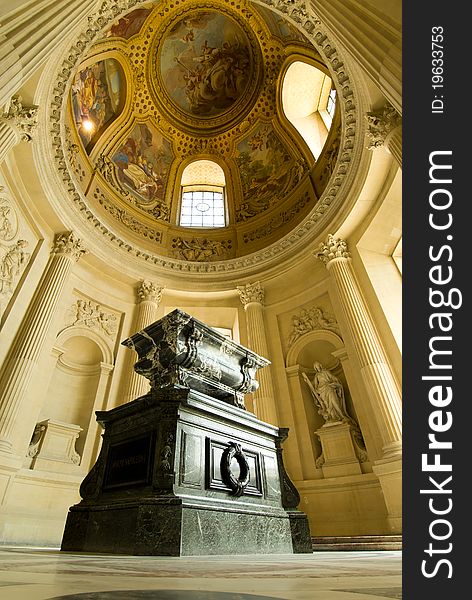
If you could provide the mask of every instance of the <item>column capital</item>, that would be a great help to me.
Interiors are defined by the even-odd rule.
[[[137,297],[139,303],[145,301],[151,301],[157,304],[160,304],[162,297],[162,293],[164,289],[164,286],[160,286],[153,282],[148,280],[142,280],[136,290]]]
[[[323,262],[327,266],[333,259],[340,258],[349,259],[351,256],[346,242],[340,238],[335,238],[331,233],[327,237],[325,242],[320,244],[318,250],[314,252],[314,256]]]
[[[76,263],[83,255],[88,253],[81,240],[75,236],[72,232],[64,232],[56,235],[54,241],[51,253],[55,255],[63,255],[67,256]]]
[[[243,286],[237,286],[238,294],[239,292],[240,299],[245,308],[249,303],[258,303],[262,305],[264,304],[264,289],[260,282],[259,281],[252,283],[248,283]]]
[[[387,138],[396,128],[401,126],[402,122],[401,116],[397,112],[394,107],[387,103],[382,109],[375,111],[366,113],[365,118],[368,124],[367,135],[369,139],[368,149],[374,149],[382,146],[387,145]]]
[[[24,107],[22,103],[22,99],[20,95],[11,97],[9,111],[1,115],[0,119],[8,123],[16,131],[21,141],[31,141],[38,123],[38,107]]]

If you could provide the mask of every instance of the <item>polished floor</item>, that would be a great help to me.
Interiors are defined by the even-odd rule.
[[[401,551],[369,552],[316,552],[310,555],[275,555],[177,558],[116,556],[59,552],[55,549],[0,547],[0,600],[7,600],[269,600],[281,599],[292,600],[380,600],[401,598]]]

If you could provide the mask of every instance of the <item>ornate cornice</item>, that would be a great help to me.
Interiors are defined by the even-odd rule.
[[[246,285],[237,287],[238,292],[240,296],[240,299],[245,308],[249,303],[258,303],[262,305],[264,304],[264,289],[260,282],[259,281],[252,283],[247,283]]]
[[[10,103],[9,110],[0,117],[0,119],[9,123],[13,128],[17,130],[21,140],[24,141],[31,141],[38,124],[38,107],[23,107],[21,96],[17,95],[12,97]]]
[[[164,286],[160,286],[148,280],[143,280],[138,286],[136,291],[138,302],[151,301],[159,305],[161,301],[164,288]]]
[[[372,149],[380,147],[384,145],[389,134],[395,129],[401,125],[402,121],[401,117],[391,105],[388,104],[379,110],[372,112],[368,112],[365,116],[368,125],[367,136],[369,140],[368,149]]]
[[[347,259],[351,257],[351,255],[349,251],[346,242],[340,238],[336,238],[331,234],[329,234],[325,242],[320,244],[319,249],[313,255],[327,265],[334,259],[341,258]]]
[[[65,232],[56,235],[53,245],[51,253],[55,255],[64,255],[76,262],[84,255],[88,253],[81,240],[76,237],[72,232]]]

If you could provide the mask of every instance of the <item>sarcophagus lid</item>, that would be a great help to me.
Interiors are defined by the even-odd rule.
[[[135,350],[140,358],[135,365],[135,371],[149,379],[152,388],[162,388],[173,385],[182,385],[243,408],[243,394],[255,392],[259,385],[255,378],[256,372],[259,368],[269,365],[269,361],[218,332],[180,309],[176,309],[161,319],[148,326],[121,343],[126,346]]]

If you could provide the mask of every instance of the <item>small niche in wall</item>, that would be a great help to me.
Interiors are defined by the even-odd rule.
[[[61,349],[64,350],[57,362],[48,390],[45,403],[41,412],[39,421],[50,419],[79,426],[82,430],[76,444],[76,451],[82,455],[89,428],[91,418],[100,377],[100,365],[102,360],[102,352],[94,341],[84,336],[77,336],[66,340]]]

